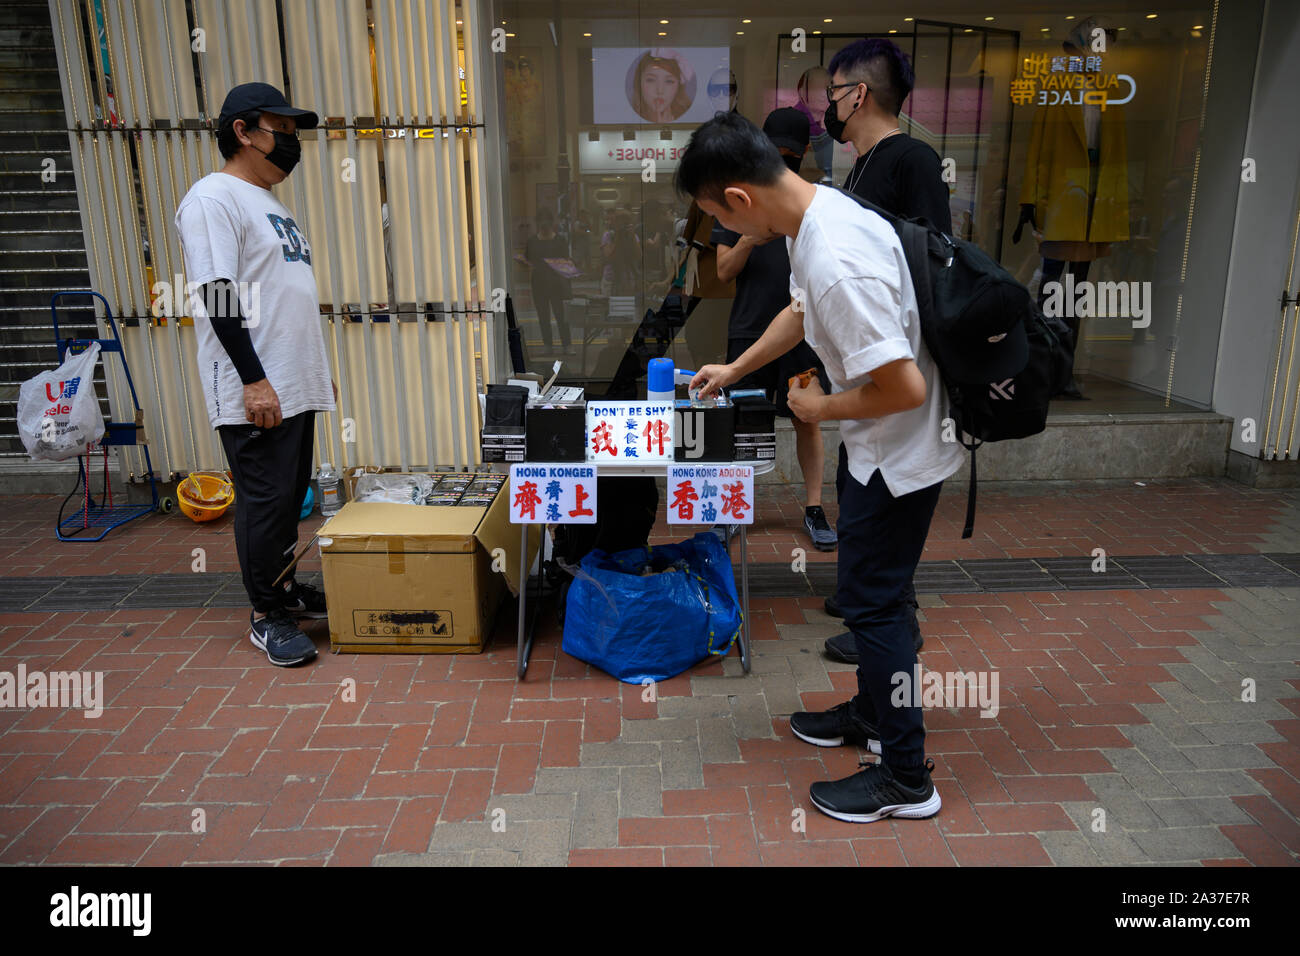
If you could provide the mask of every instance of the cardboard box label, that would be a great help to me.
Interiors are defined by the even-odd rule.
[[[739,465],[674,465],[668,467],[668,497],[667,519],[669,524],[752,524],[754,515],[753,466]]]
[[[365,638],[388,637],[451,637],[454,631],[451,612],[447,610],[358,610],[353,611],[353,622],[355,635]]]
[[[597,514],[597,483],[595,466],[586,464],[515,464],[510,467],[510,522],[515,524],[574,523],[595,523]]]
[[[668,462],[674,458],[674,403],[622,402],[588,402],[586,409],[587,433],[586,458],[587,462]]]

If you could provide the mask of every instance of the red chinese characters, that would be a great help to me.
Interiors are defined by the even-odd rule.
[[[611,439],[611,430],[608,422],[602,422],[592,430],[593,454],[597,454],[607,450],[611,456],[618,458],[618,450]]]
[[[647,439],[646,454],[656,454],[663,457],[665,443],[670,440],[668,423],[661,419],[647,422],[642,434]],[[659,451],[654,451],[653,446],[657,442]]]
[[[583,503],[591,496],[584,491],[584,486],[580,483],[575,486],[575,508],[569,511],[570,517],[588,516],[592,516],[594,513],[592,509],[583,507]]]
[[[698,500],[698,496],[692,482],[680,482],[674,490],[674,498],[668,507],[677,509],[679,520],[690,521],[694,519],[694,502]]]
[[[527,481],[522,483],[514,498],[514,506],[520,509],[520,516],[536,521],[535,509],[543,501],[538,493],[536,482]]]
[[[744,483],[738,481],[732,484],[723,484],[722,509],[723,514],[731,514],[736,520],[743,520],[745,511],[753,506],[746,501],[744,493]]]

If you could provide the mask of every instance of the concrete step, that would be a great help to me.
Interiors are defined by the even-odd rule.
[[[979,482],[1035,480],[1069,480],[1221,477],[1227,473],[1227,453],[1233,419],[1217,413],[1192,411],[1163,414],[1059,414],[1050,416],[1045,432],[1026,439],[985,444],[976,451]],[[787,421],[778,420],[776,469],[757,481],[802,484],[803,478],[796,458],[794,431]],[[822,425],[824,452],[823,482],[833,489],[838,462],[839,430],[836,424]],[[964,452],[962,469],[946,482],[945,487],[968,481],[970,454]]]

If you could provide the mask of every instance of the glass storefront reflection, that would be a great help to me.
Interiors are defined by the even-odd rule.
[[[837,50],[866,35],[891,39],[910,57],[917,83],[900,116],[901,131],[930,145],[942,159],[954,233],[980,245],[1016,275],[1045,308],[1057,308],[1079,337],[1075,368],[1079,396],[1101,403],[1073,410],[1153,410],[1210,404],[1221,315],[1181,302],[1208,39],[1206,8],[1099,15],[1063,6],[1049,13],[1022,1],[964,23],[926,17],[906,6],[868,16],[834,10],[796,30],[779,4],[753,5],[731,17],[610,17],[604,4],[498,3],[493,14],[514,36],[501,60],[509,153],[503,160],[513,255],[510,286],[533,368],[564,361],[561,378],[598,395],[636,368],[628,349],[644,358],[666,351],[682,368],[724,357],[730,291],[707,274],[707,249],[688,261],[690,207],[671,188],[677,158],[696,126],[720,109],[736,109],[759,125],[773,108],[792,106],[809,117],[811,140],[799,173],[811,181],[842,185],[858,154],[851,144],[837,144],[825,130],[827,67]]]

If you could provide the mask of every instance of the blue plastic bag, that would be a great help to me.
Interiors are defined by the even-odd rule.
[[[595,665],[623,682],[638,684],[673,677],[712,655],[725,656],[739,635],[742,617],[729,555],[717,535],[706,531],[683,543],[611,553],[593,549],[577,566],[567,598],[562,649],[571,656]],[[647,565],[653,573],[642,574]]]

